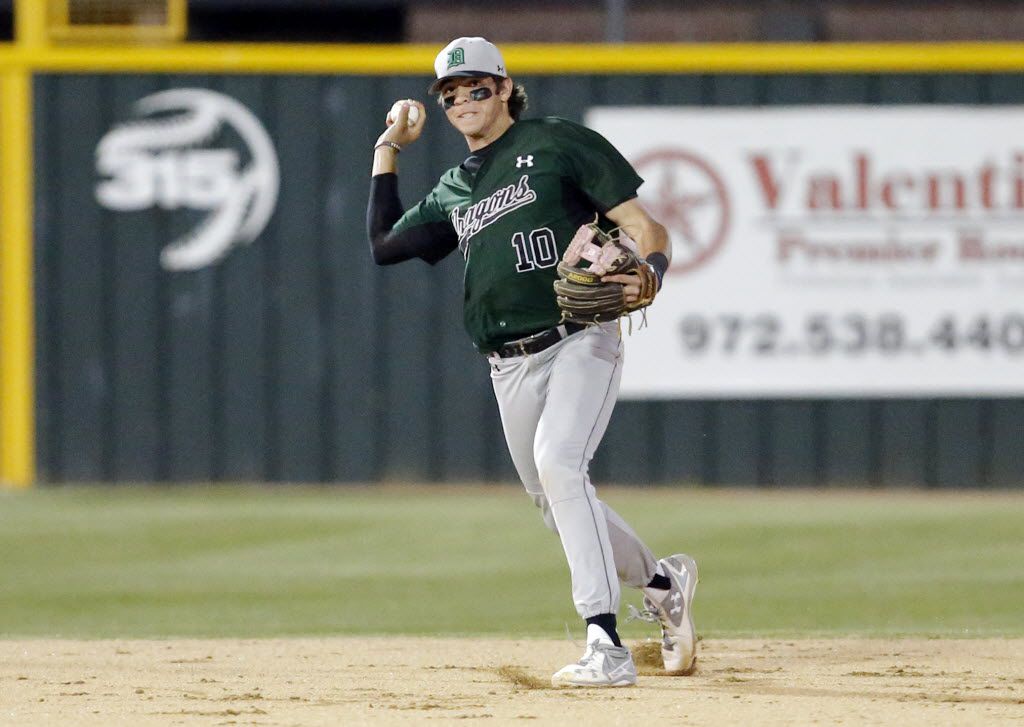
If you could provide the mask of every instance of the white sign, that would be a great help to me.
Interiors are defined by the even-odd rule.
[[[903,396],[1018,396],[1024,394],[1024,108],[928,107],[809,107],[780,109],[600,108],[590,111],[586,122],[617,146],[645,179],[639,198],[672,235],[673,261],[664,288],[647,314],[649,328],[629,335],[622,391],[625,398]]]
[[[211,265],[223,257],[234,244],[252,242],[263,231],[275,207],[279,186],[279,170],[276,152],[262,124],[247,108],[228,96],[204,89],[177,89],[150,95],[134,104],[137,119],[117,126],[104,136],[96,149],[97,173],[106,178],[96,186],[96,200],[105,208],[117,211],[138,211],[156,206],[166,210],[189,209],[210,212],[190,233],[170,243],[161,253],[161,266],[170,271],[194,270]],[[212,139],[227,130],[233,131],[239,142],[226,148],[210,148]]]

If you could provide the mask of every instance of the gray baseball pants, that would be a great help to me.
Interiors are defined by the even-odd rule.
[[[616,512],[598,498],[588,475],[589,464],[604,434],[617,397],[623,360],[623,349],[617,323],[589,327],[536,354],[509,358],[489,357],[491,376],[510,455],[526,490],[540,510],[545,524],[559,536],[570,568],[573,598],[581,618],[618,611],[620,600],[619,580],[638,589],[648,584],[656,571],[656,562],[650,550]]]

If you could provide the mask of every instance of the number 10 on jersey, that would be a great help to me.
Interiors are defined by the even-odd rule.
[[[521,232],[514,233],[511,241],[517,256],[517,272],[526,272],[536,269],[546,268],[554,266],[558,260],[557,248],[554,233],[547,227],[531,230],[528,236]]]

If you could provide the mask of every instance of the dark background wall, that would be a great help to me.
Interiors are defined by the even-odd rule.
[[[515,477],[503,442],[486,368],[461,329],[461,259],[453,255],[434,268],[415,261],[386,269],[372,266],[362,230],[371,152],[383,112],[396,97],[422,97],[427,77],[92,76],[52,75],[36,79],[36,263],[39,480],[44,481],[116,480],[227,481],[509,480]],[[1019,486],[1024,480],[1024,400],[814,400],[620,402],[593,467],[594,480],[639,483],[680,481],[739,484],[836,485]],[[158,267],[158,251],[190,221],[168,212],[110,213],[94,202],[96,142],[116,123],[130,119],[130,104],[147,94],[171,87],[209,87],[234,97],[259,115],[278,148],[283,183],[276,213],[262,236],[209,269],[169,274]],[[1024,103],[1024,77],[1017,75],[808,75],[778,76],[694,75],[663,77],[524,77],[534,115],[557,114],[578,120],[588,106],[599,104],[731,105],[826,103]],[[436,118],[428,120],[430,140],[402,152],[402,193],[408,205],[425,193],[444,169],[463,159],[463,143]]]
[[[1024,40],[1024,4],[1019,0],[687,0],[510,0],[501,4],[500,22],[495,22],[493,0],[189,0],[189,39],[202,41],[446,42],[454,36],[482,34],[497,42],[523,41],[596,42],[607,40],[679,42],[683,41],[833,41]],[[0,41],[11,38],[13,0],[0,0]]]

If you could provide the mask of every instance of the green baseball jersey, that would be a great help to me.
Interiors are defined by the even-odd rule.
[[[447,223],[453,228],[465,261],[464,324],[478,350],[491,352],[507,342],[559,324],[560,318],[552,283],[557,279],[556,266],[579,225],[595,220],[595,214],[606,229],[612,226],[602,213],[635,196],[642,180],[620,153],[601,135],[585,127],[557,117],[519,121],[486,149],[483,163],[473,173],[463,165],[448,170],[427,197],[405,213],[393,228],[397,233],[417,226]]]

